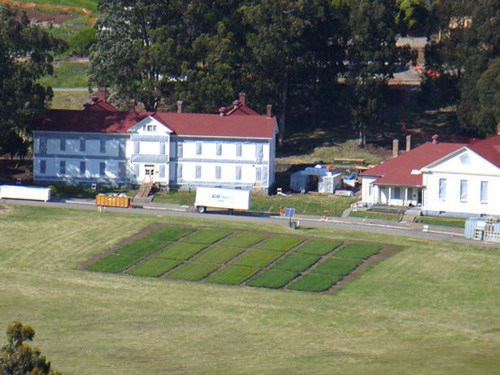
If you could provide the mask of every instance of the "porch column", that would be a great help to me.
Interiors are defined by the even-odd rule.
[[[391,205],[392,197],[392,187],[389,186],[388,189],[388,202],[387,200],[388,205]]]

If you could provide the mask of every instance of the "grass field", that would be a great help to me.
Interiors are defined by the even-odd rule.
[[[39,81],[42,85],[59,88],[78,87],[88,87],[87,78],[87,73],[88,63],[62,62],[58,62],[54,64],[54,71],[53,75],[46,76],[40,79]],[[87,95],[88,97],[88,90]]]
[[[9,211],[0,213],[0,322],[4,327],[16,318],[33,326],[37,333],[34,342],[51,361],[53,367],[67,374],[160,374],[168,373],[209,374],[281,374],[368,374],[493,374],[500,366],[498,351],[500,344],[500,290],[498,277],[500,269],[500,250],[476,245],[426,241],[366,233],[319,229],[303,229],[307,235],[403,245],[408,248],[387,259],[333,295],[276,291],[268,289],[231,287],[212,283],[196,283],[82,271],[77,268],[81,263],[153,223],[179,224],[211,227],[217,230],[218,223],[201,218],[197,220],[148,216],[9,206]],[[225,223],[223,229],[259,230],[258,224]],[[290,231],[284,226],[268,226],[266,230],[284,234]]]

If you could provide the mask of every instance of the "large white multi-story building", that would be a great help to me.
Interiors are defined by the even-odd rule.
[[[82,110],[51,110],[35,124],[34,137],[34,181],[42,184],[61,183],[76,185],[104,184],[109,185],[136,185],[150,180],[164,187],[177,188],[189,188],[199,186],[214,186],[266,190],[274,184],[275,142],[277,129],[275,117],[268,113],[262,116],[245,106],[243,94],[228,111],[222,107],[219,114],[206,114],[184,113],[179,109],[177,113],[156,113],[128,111],[120,111],[108,103],[102,93]]]

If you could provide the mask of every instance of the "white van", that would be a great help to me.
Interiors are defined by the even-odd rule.
[[[248,210],[250,207],[250,191],[246,190],[203,187],[198,187],[196,191],[195,208],[200,213],[204,213],[209,208],[219,208],[233,210]]]

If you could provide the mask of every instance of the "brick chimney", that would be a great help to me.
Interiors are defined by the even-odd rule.
[[[399,153],[399,141],[398,139],[394,139],[393,141],[392,156],[394,158],[398,157]]]
[[[436,134],[432,136],[432,143],[434,144],[438,144],[439,142],[439,135]]]
[[[177,113],[182,113],[183,111],[183,102],[182,100],[178,100],[177,103]]]
[[[104,87],[99,87],[98,90],[97,96],[98,100],[105,101],[106,101],[106,88]]]
[[[266,107],[266,116],[268,117],[272,117],[272,106],[271,104],[267,104]]]
[[[219,109],[219,113],[221,117],[224,117],[226,114],[226,110],[228,110],[224,107],[220,107]]]
[[[407,135],[406,138],[406,152],[409,152],[411,149],[411,135]]]
[[[130,100],[129,103],[129,108],[130,112],[135,112],[135,109],[136,105],[135,100]]]
[[[246,104],[246,93],[244,92],[240,92],[239,95],[239,101],[242,106],[245,106]]]

